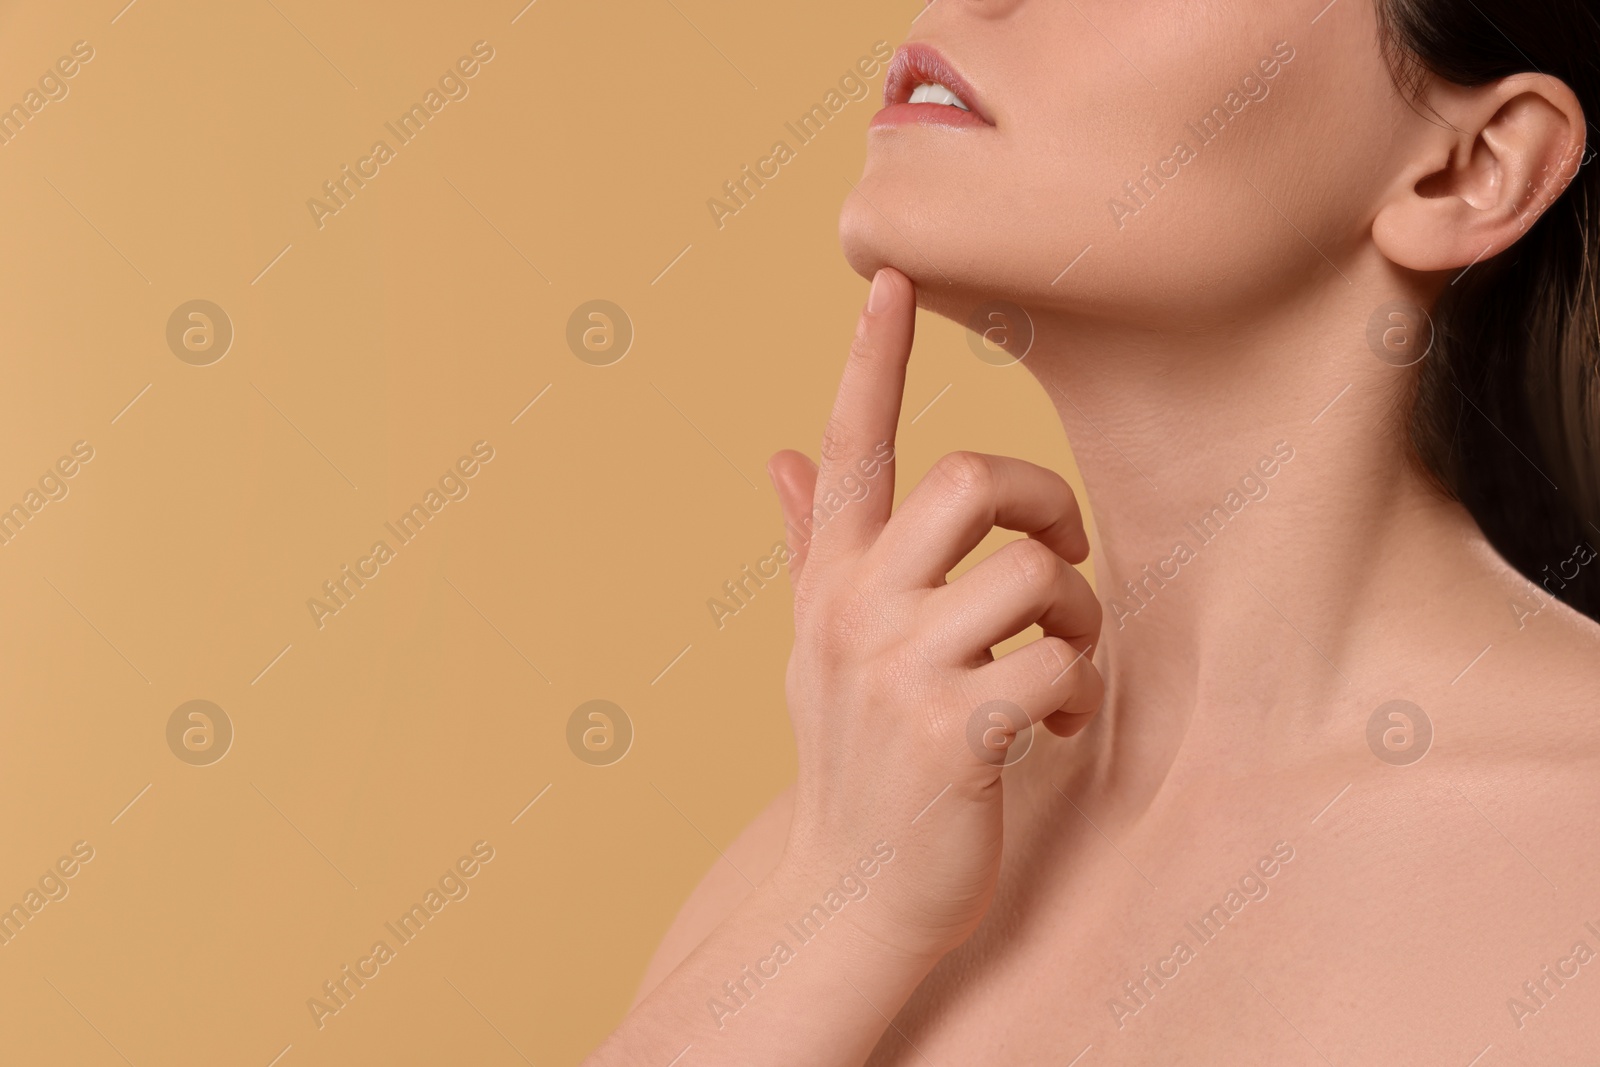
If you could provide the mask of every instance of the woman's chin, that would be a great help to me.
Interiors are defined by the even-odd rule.
[[[909,277],[917,287],[919,307],[962,321],[968,311],[986,300],[1003,298],[1010,288],[1007,284],[1007,263],[989,264],[974,258],[966,246],[982,247],[984,242],[954,231],[916,231],[917,218],[887,220],[859,192],[847,197],[839,219],[839,243],[847,263],[859,276],[870,280],[881,268],[892,267]],[[879,204],[893,203],[886,196]]]
[[[846,261],[853,270],[864,278],[871,279],[880,268],[894,265],[876,230],[882,221],[863,217],[859,196],[852,196],[845,204],[841,212],[839,227],[839,241]]]
[[[946,233],[918,233],[916,218],[905,218],[897,209],[898,202],[895,196],[879,189],[868,194],[859,189],[845,198],[839,217],[839,241],[846,260],[852,269],[864,278],[870,279],[881,268],[892,267],[907,275],[921,287],[945,283],[943,278],[918,251],[916,246],[938,246],[950,238]],[[863,179],[862,187],[872,184],[867,179]]]
[[[907,247],[906,241],[887,226],[882,218],[860,203],[860,197],[851,197],[841,215],[839,235],[841,249],[849,266],[864,279],[870,280],[880,269],[891,267],[906,275],[917,286],[919,306],[928,307],[929,289],[946,289],[948,281],[930,268],[929,263]]]

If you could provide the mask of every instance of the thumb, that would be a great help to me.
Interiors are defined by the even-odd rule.
[[[805,563],[812,534],[812,510],[818,471],[817,465],[802,453],[790,449],[773,454],[766,468],[777,492],[784,520],[790,559],[789,564],[791,585],[797,580]]]

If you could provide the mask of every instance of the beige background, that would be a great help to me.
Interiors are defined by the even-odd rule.
[[[107,0],[0,8],[0,105],[17,101],[80,39],[95,55],[0,153],[5,240],[0,295],[6,381],[0,403],[0,508],[22,500],[57,459],[85,440],[95,455],[0,553],[4,775],[0,779],[0,907],[19,902],[57,858],[85,840],[96,854],[0,953],[0,1062],[98,1064],[576,1063],[621,1017],[661,932],[716,854],[794,773],[781,681],[790,635],[788,588],[781,578],[718,630],[706,602],[782,535],[764,459],[779,447],[814,449],[864,289],[837,252],[836,211],[859,167],[882,76],[719,232],[705,204],[881,40],[898,44],[922,1],[783,5],[671,0],[317,4],[306,0]],[[958,327],[924,318],[902,425],[903,478],[957,447],[1007,453],[1072,470],[1058,423],[1024,371],[978,361]],[[480,439],[496,450],[469,488],[319,631],[305,604]],[[306,1003],[401,915],[480,839],[496,857],[321,1030]],[[495,58],[320,230],[306,204],[481,39]],[[568,716],[594,697],[620,704],[637,730],[631,752],[612,767],[586,766],[566,745]],[[565,343],[569,315],[593,298],[624,307],[638,334],[625,359],[604,368],[580,362]],[[194,298],[222,306],[237,333],[226,356],[208,367],[180,362],[165,341],[168,316]],[[224,759],[192,767],[167,747],[168,717],[192,699],[215,701],[237,731]]]

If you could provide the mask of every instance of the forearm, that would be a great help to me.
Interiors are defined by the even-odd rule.
[[[738,1067],[851,1067],[863,1063],[908,997],[936,960],[894,953],[862,931],[855,918],[875,903],[872,895],[850,902],[820,923],[811,910],[829,886],[825,872],[811,879],[776,875],[761,884],[699,947],[628,1015],[620,1027],[585,1061],[586,1067],[668,1067],[687,1048],[692,1048],[682,1067],[716,1065]]]

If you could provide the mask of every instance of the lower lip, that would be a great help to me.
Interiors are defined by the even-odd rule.
[[[991,124],[971,112],[949,105],[926,103],[901,103],[887,106],[876,114],[870,125],[874,128],[901,126],[942,126],[956,128],[987,127]]]

